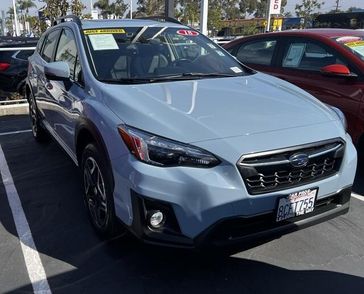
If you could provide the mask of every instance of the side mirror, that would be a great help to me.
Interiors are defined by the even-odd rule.
[[[47,79],[52,80],[64,81],[68,81],[70,77],[70,71],[69,66],[66,62],[62,61],[58,61],[56,62],[51,62],[44,66],[44,72]]]
[[[356,77],[358,76],[354,73],[350,72],[349,68],[347,66],[340,64],[332,64],[321,68],[320,70],[322,74],[322,75],[336,77]]]

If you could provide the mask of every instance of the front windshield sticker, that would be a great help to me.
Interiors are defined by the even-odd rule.
[[[216,46],[212,44],[209,43],[207,44],[210,48],[215,49],[216,49]]]
[[[114,28],[110,29],[88,29],[83,31],[85,35],[89,35],[104,34],[124,34],[126,33],[124,29],[119,29]]]
[[[356,47],[360,47],[364,46],[364,41],[354,41],[356,42],[351,42],[345,43],[345,45],[351,48]]]
[[[199,34],[198,32],[191,30],[179,30],[176,32],[178,35],[189,36],[198,36]]]
[[[296,43],[291,45],[287,54],[283,62],[283,66],[286,67],[297,67],[300,63],[302,58],[305,51],[306,45],[305,43]]]
[[[89,35],[89,38],[93,48],[95,51],[104,50],[118,50],[119,48],[117,44],[113,35],[111,34],[97,34],[95,35]]]
[[[235,73],[240,73],[243,71],[238,67],[231,67],[230,69]]]

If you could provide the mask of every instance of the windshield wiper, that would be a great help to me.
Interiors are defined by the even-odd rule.
[[[101,82],[113,84],[141,84],[153,82],[153,80],[148,78],[124,78],[120,79],[97,79]]]
[[[154,81],[169,80],[177,80],[205,78],[207,78],[212,77],[210,78],[219,77],[236,77],[241,75],[222,73],[207,73],[189,72],[191,73],[186,73],[176,74],[170,75],[158,76],[151,78],[152,82]]]
[[[230,74],[218,73],[182,73],[180,74],[166,75],[147,78],[133,78],[111,79],[100,79],[98,80],[105,83],[116,84],[138,84],[153,83],[163,81],[185,80],[188,79],[196,79],[212,77],[212,78],[217,77],[236,77],[241,75]]]

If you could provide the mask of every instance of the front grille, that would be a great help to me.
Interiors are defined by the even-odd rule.
[[[242,156],[237,165],[249,193],[253,195],[276,191],[306,184],[312,183],[335,174],[339,171],[344,153],[345,147],[345,143],[338,139],[318,143],[259,153]],[[306,154],[309,160],[305,166],[299,167],[294,167],[289,159],[296,154]]]

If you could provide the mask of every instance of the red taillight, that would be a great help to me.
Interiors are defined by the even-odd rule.
[[[0,73],[2,71],[6,71],[10,66],[10,64],[8,63],[4,63],[0,62]]]

